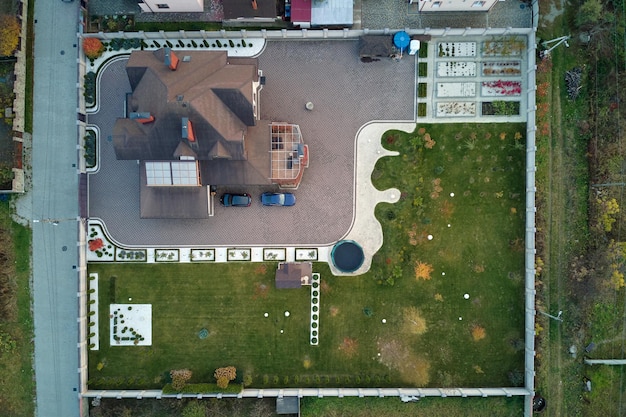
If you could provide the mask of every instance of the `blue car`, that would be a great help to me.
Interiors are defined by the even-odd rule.
[[[295,196],[291,193],[270,193],[268,192],[261,195],[261,201],[264,206],[291,206],[295,205],[296,200]]]
[[[223,206],[228,207],[247,207],[251,205],[251,197],[248,193],[238,194],[224,193],[220,198],[220,202]]]

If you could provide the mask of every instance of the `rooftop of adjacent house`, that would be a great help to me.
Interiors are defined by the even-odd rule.
[[[229,0],[223,2],[224,20],[246,18],[276,18],[278,14],[275,0]]]

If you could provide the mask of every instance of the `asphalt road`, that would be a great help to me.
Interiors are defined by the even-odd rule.
[[[35,2],[35,49],[32,165],[33,175],[32,201],[34,322],[35,328],[36,415],[42,417],[72,417],[80,415],[78,366],[78,289],[77,248],[78,224],[77,125],[77,62],[78,54],[76,32],[78,17],[78,2],[66,3],[59,0],[47,0]]]

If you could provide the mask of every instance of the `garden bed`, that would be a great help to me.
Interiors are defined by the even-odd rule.
[[[520,111],[520,101],[503,101],[499,101],[487,102],[481,102],[481,115],[506,116],[510,116],[519,115]]]
[[[521,74],[521,61],[505,61],[491,62],[487,61],[482,63],[482,74],[485,76],[517,76]]]
[[[476,42],[440,42],[438,45],[438,57],[472,57],[476,56]]]
[[[297,248],[295,251],[295,260],[298,261],[317,261],[318,257],[318,252],[317,248]]]
[[[285,261],[286,259],[286,249],[282,248],[265,248],[267,249],[263,249],[263,260],[266,261],[273,261],[271,260],[280,261]]]
[[[452,62],[438,62],[437,67],[437,75],[440,77],[472,77],[476,76],[476,62],[450,61]]]
[[[456,101],[452,102],[438,102],[437,104],[436,117],[470,117],[476,115],[476,103],[472,102],[463,102]]]
[[[213,249],[192,249],[190,258],[192,262],[213,261],[215,260],[215,250]]]
[[[482,52],[483,56],[519,56],[525,49],[526,43],[522,37],[507,37],[494,40],[490,40],[483,42],[483,50]]]
[[[437,83],[437,97],[474,97],[476,94],[476,82],[451,82],[449,83]]]
[[[155,249],[155,262],[179,262],[179,249]]]
[[[227,261],[250,261],[251,257],[251,249],[247,248],[242,249],[236,248],[232,248],[227,250]]]
[[[481,95],[485,97],[510,96],[520,96],[522,91],[521,90],[521,81],[514,81],[498,80],[496,81],[487,81],[481,83]]]

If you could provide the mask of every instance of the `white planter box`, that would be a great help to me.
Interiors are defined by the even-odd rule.
[[[214,261],[215,259],[215,250],[213,249],[192,249],[191,252],[191,261],[194,262],[199,261],[197,262],[208,261]]]
[[[179,262],[179,249],[155,249],[155,262]]]
[[[230,261],[250,261],[251,257],[251,250],[249,249],[228,249],[227,254],[227,260]]]
[[[472,77],[476,76],[476,63],[474,62],[450,61],[452,62],[438,62],[437,67],[437,75],[440,77]]]
[[[476,93],[476,82],[452,82],[450,83],[437,83],[437,97],[475,97]]]
[[[277,248],[279,249],[263,249],[263,260],[266,261],[285,261],[286,259],[286,249],[282,248]]]
[[[472,102],[441,102],[437,104],[436,117],[468,117],[476,115],[476,103]]]
[[[296,249],[295,258],[296,261],[316,261],[318,258],[318,253],[317,248],[299,248],[301,249]]]
[[[115,261],[115,256],[116,246],[110,242],[109,242],[100,225],[98,224],[91,224],[88,229],[87,244],[88,249],[87,254],[87,261]],[[93,251],[89,249],[99,239],[102,243],[101,248]]]
[[[476,42],[440,42],[438,45],[438,57],[472,57],[476,56]]]

